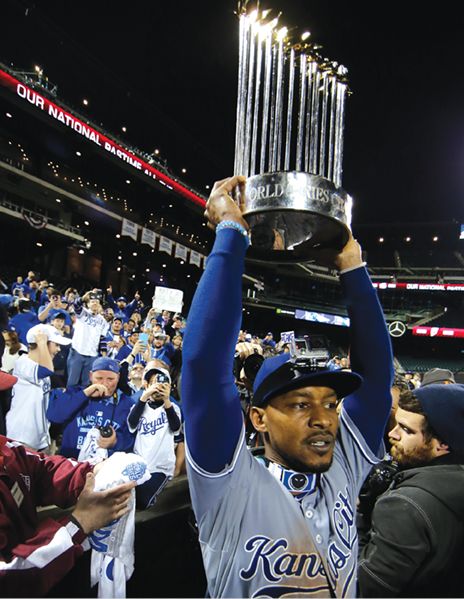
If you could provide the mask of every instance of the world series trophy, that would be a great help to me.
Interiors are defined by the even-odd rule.
[[[271,19],[271,11],[254,10],[248,13],[244,4],[239,6],[239,65],[234,174],[246,176],[244,217],[250,226],[251,240],[249,258],[270,262],[293,263],[313,260],[319,249],[340,250],[348,240],[351,217],[352,199],[342,188],[343,133],[346,95],[348,87],[346,67],[322,57],[317,51],[322,47],[308,41],[310,34],[306,31],[297,42],[291,40],[287,27],[279,27],[279,17]]]

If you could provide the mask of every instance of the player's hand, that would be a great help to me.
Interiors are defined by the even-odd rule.
[[[137,485],[134,481],[120,485],[104,491],[94,491],[95,475],[89,472],[86,477],[86,483],[77,501],[76,507],[72,513],[73,517],[78,521],[85,534],[89,534],[98,529],[102,528],[111,522],[120,518],[128,512],[131,498],[131,491]]]
[[[247,342],[240,342],[236,344],[236,353],[238,353],[238,358],[242,361],[252,354],[256,353],[263,354],[263,350],[261,346],[255,343]]]
[[[37,332],[35,336],[35,343],[39,346],[46,346],[48,342],[48,337],[46,333],[42,332]]]
[[[102,384],[92,384],[83,390],[84,394],[88,397],[104,397],[108,395],[108,390],[106,386]]]
[[[248,225],[242,216],[242,212],[244,205],[244,191],[246,178],[242,176],[234,176],[217,182],[214,184],[212,192],[206,205],[206,209],[204,213],[205,218],[209,221],[208,226],[214,230],[219,223],[225,220],[231,220],[243,226],[248,230]],[[231,196],[237,186],[240,194],[240,206],[235,202]]]
[[[115,446],[115,445],[117,441],[117,435],[115,430],[110,424],[110,428],[112,429],[112,435],[109,437],[103,437],[100,435],[98,440],[97,442],[99,446],[100,447],[104,449],[109,449]]]
[[[112,295],[112,285],[109,285],[106,290],[107,294],[108,295]]]
[[[146,351],[146,349],[147,349],[145,345],[142,341],[138,340],[134,345],[131,353],[134,357],[139,354]]]
[[[342,250],[335,258],[334,262],[336,267],[339,271],[354,267],[361,266],[363,262],[362,257],[362,251],[360,246],[356,239],[355,240],[351,232],[350,237],[348,241]]]
[[[154,383],[153,385],[148,386],[146,390],[145,390],[139,400],[145,403],[154,395],[157,389],[158,385],[158,383]]]
[[[140,297],[139,291],[136,291],[135,296],[134,294],[134,299],[138,301],[139,301],[141,296]]]

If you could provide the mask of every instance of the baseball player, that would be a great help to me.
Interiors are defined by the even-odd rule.
[[[351,343],[352,373],[318,367],[285,353],[265,360],[254,382],[254,396],[250,416],[255,427],[265,438],[265,454],[257,460],[245,446],[243,420],[232,373],[235,345],[241,322],[241,280],[248,241],[248,227],[230,193],[238,185],[243,194],[244,177],[233,177],[215,184],[205,213],[216,233],[216,241],[192,303],[183,349],[182,393],[185,421],[188,470],[192,502],[198,524],[209,595],[215,597],[280,597],[285,596],[354,597],[356,593],[357,537],[355,522],[356,499],[362,483],[370,469],[383,455],[383,432],[391,407],[390,385],[393,373],[391,347],[381,308],[361,258],[360,246],[352,237],[335,260],[351,322]],[[338,417],[337,406],[343,397],[344,401]]]

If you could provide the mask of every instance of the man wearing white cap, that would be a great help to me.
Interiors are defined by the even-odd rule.
[[[49,424],[46,416],[50,387],[50,376],[53,372],[53,358],[60,350],[60,346],[70,344],[71,340],[61,336],[55,327],[40,323],[29,330],[26,337],[30,352],[19,357],[15,365],[13,373],[18,379],[17,383],[13,387],[11,407],[6,417],[6,428],[8,437],[24,444],[33,449],[47,451],[50,445]]]

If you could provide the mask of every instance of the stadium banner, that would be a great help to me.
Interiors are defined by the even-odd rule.
[[[393,290],[395,289],[413,291],[451,291],[464,292],[464,284],[458,284],[452,283],[448,284],[434,283],[401,283],[373,282],[373,287],[382,290]]]
[[[190,253],[190,263],[195,265],[199,267],[201,267],[201,254],[195,251],[191,250]]]
[[[172,251],[174,243],[173,241],[165,237],[160,235],[159,246],[159,250],[160,252],[164,252],[170,255],[172,255]]]
[[[46,228],[48,223],[48,218],[45,216],[31,211],[23,208],[21,212],[24,220],[33,228],[38,230]]]
[[[182,260],[186,261],[187,259],[187,247],[181,244],[177,243],[175,246],[175,258],[179,258]]]
[[[138,225],[135,223],[127,219],[123,218],[122,222],[121,235],[130,237],[135,241],[137,241],[138,229]]]
[[[152,307],[157,311],[168,310],[172,312],[182,313],[183,303],[183,291],[177,289],[157,286],[155,288],[155,293],[153,297]]]
[[[153,248],[155,248],[156,236],[156,234],[151,230],[144,227],[142,228],[141,243],[142,244],[146,244]]]
[[[415,326],[412,330],[413,335],[427,337],[433,337],[456,338],[464,338],[464,329],[460,329],[443,327],[437,327]]]
[[[41,95],[37,90],[30,87],[4,70],[0,69],[0,84],[10,90],[26,103],[54,120],[59,121],[62,125],[71,129],[76,133],[123,162],[138,172],[157,181],[168,189],[173,191],[203,208],[206,204],[206,200],[171,177],[167,175],[108,137],[103,132],[96,129],[56,103],[49,100],[45,95]]]

